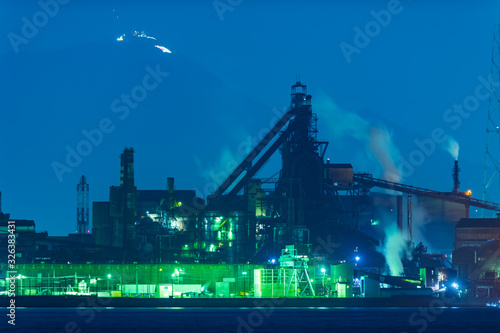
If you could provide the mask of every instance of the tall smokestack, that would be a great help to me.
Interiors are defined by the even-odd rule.
[[[167,186],[168,200],[169,208],[171,209],[175,206],[174,197],[174,178],[172,177],[168,177],[167,180]]]
[[[121,181],[120,186],[122,190],[123,216],[123,224],[124,230],[123,247],[132,249],[135,248],[136,234],[135,223],[137,202],[136,204],[136,188],[134,180],[134,149],[128,146],[121,155],[121,173],[120,177]]]
[[[173,195],[174,191],[174,178],[172,177],[168,177],[167,180],[167,190],[169,194]]]
[[[454,166],[452,170],[452,176],[454,184],[453,189],[453,193],[459,193],[460,183],[459,179],[459,175],[460,169],[458,165],[458,160],[455,160],[455,162]]]
[[[82,175],[80,179],[80,183],[77,186],[77,227],[76,232],[80,234],[84,234],[89,232],[89,185],[86,181],[86,177]]]

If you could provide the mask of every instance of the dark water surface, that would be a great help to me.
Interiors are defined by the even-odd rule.
[[[0,332],[69,332],[73,333],[98,332],[243,332],[415,332],[500,332],[500,309],[494,308],[275,308],[225,308],[209,309],[177,308],[104,308],[92,309],[64,308],[16,308],[16,326],[9,325],[5,309],[0,324]]]

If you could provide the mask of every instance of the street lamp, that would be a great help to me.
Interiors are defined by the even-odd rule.
[[[355,266],[356,268],[359,261],[360,261],[360,257],[358,256],[356,256],[355,259],[356,263],[355,261]]]
[[[246,298],[246,278],[247,272],[242,272],[244,283],[244,295]]]
[[[158,272],[157,273],[157,293],[156,291],[157,297],[161,297],[160,284],[160,272],[162,272],[162,268],[159,268]]]
[[[174,279],[176,275],[177,274],[173,273],[172,276],[172,298],[174,297]]]
[[[325,296],[325,279],[326,271],[324,267],[322,268],[321,269],[322,274],[323,272],[322,283],[323,296]]]
[[[108,277],[107,284],[107,288],[110,293],[110,284],[111,274],[108,274],[107,277]]]
[[[176,269],[175,270],[175,271],[172,275],[172,299],[174,296],[174,280],[177,275],[178,280],[178,284],[179,284],[180,276],[179,278],[180,272],[182,270]]]

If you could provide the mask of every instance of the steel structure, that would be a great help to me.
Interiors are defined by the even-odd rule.
[[[82,175],[79,184],[77,184],[77,225],[76,232],[80,234],[90,233],[89,226],[89,185],[86,180],[86,177]]]
[[[282,253],[279,259],[280,267],[290,273],[284,275],[289,277],[285,279],[285,297],[290,296],[290,291],[292,288],[292,297],[300,297],[304,296],[306,292],[309,292],[313,298],[315,294],[307,269],[307,264],[310,259],[305,256],[299,256],[293,245],[287,245],[285,249],[282,249]]]
[[[412,242],[413,234],[412,228],[413,224],[412,203],[412,197],[413,196],[409,195],[407,197],[407,237],[408,241]]]
[[[467,208],[467,218],[468,216],[468,211],[471,206],[499,212],[500,210],[500,206],[495,203],[473,198],[466,193],[451,193],[441,192],[433,190],[411,186],[385,180],[374,178],[369,174],[363,173],[354,174],[355,181],[369,187],[378,187],[414,195],[424,196],[451,202],[462,204]]]
[[[212,244],[217,241],[229,249],[226,254],[230,261],[236,257],[243,258],[237,253],[245,247],[251,259],[270,242],[274,243],[272,252],[277,255],[284,246],[294,241],[305,243],[309,241],[309,232],[305,222],[316,220],[323,204],[324,197],[323,160],[328,143],[317,140],[317,117],[312,111],[311,96],[307,94],[307,86],[297,81],[291,88],[291,103],[288,111],[224,181],[214,193],[208,197],[208,203],[200,217],[207,228],[202,239],[205,244]],[[278,178],[273,181],[275,189],[263,189],[261,180],[252,178],[278,149],[282,158],[282,167]],[[243,188],[243,195],[238,195]],[[212,238],[217,233],[217,239]]]
[[[339,237],[352,234],[362,240],[364,236],[358,232],[360,216],[372,204],[368,195],[371,187],[379,187],[415,195],[421,195],[464,204],[468,208],[472,206],[493,210],[500,210],[497,204],[475,199],[458,191],[458,164],[455,168],[455,185],[453,193],[445,193],[377,179],[368,174],[354,174],[352,164],[334,164],[324,158],[328,143],[317,139],[317,117],[312,111],[311,96],[307,94],[307,86],[297,81],[291,88],[291,102],[288,110],[237,167],[201,205],[196,204],[195,193],[180,200],[181,191],[175,191],[173,178],[167,179],[167,189],[161,196],[145,191],[137,191],[134,182],[134,150],[127,147],[121,157],[120,186],[111,186],[109,204],[98,205],[103,214],[99,224],[102,234],[113,236],[103,240],[102,245],[131,250],[137,240],[141,242],[141,255],[157,262],[181,259],[186,261],[212,263],[262,262],[277,257],[285,246],[293,244],[299,253],[311,255],[326,233]],[[264,179],[254,178],[257,173],[278,150],[281,156],[281,168],[274,178]],[[397,226],[403,230],[403,195],[397,197]],[[412,238],[411,200],[408,204],[408,239]],[[291,275],[294,282],[300,283],[307,274],[297,271]],[[139,206],[142,213],[137,215]]]
[[[493,36],[493,42],[491,62],[491,70],[489,86],[490,91],[489,98],[489,105],[486,129],[486,141],[484,167],[483,182],[483,200],[491,200],[498,201],[500,192],[500,151],[499,147],[500,141],[500,87],[497,82],[500,82],[500,25],[496,25]],[[481,213],[484,215],[484,211]]]

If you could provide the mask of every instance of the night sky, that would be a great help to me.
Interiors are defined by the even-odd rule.
[[[176,189],[196,189],[203,198],[211,193],[213,182],[227,173],[255,141],[247,138],[260,136],[290,103],[290,87],[299,75],[312,97],[313,112],[318,113],[319,139],[331,141],[326,155],[334,163],[352,163],[356,172],[369,172],[380,178],[387,174],[387,167],[376,155],[381,152],[391,158],[398,167],[416,156],[417,141],[429,143],[436,128],[460,143],[461,190],[471,189],[474,197],[481,198],[488,99],[483,98],[462,115],[448,110],[479,93],[483,96],[489,92],[481,84],[490,74],[494,25],[499,23],[499,1],[401,1],[399,6],[392,1],[259,1],[255,0],[115,2],[111,1],[63,1],[46,16],[37,1],[10,0],[0,2],[1,37],[0,42],[1,81],[0,100],[0,190],[2,194],[2,209],[14,219],[35,219],[37,231],[47,231],[52,235],[66,235],[76,230],[76,185],[81,175],[88,177],[91,201],[104,201],[109,199],[109,186],[119,184],[120,155],[125,147],[135,147],[135,178],[138,189],[165,189],[167,177],[176,177]],[[443,191],[451,191],[453,159],[438,143],[425,146],[429,154],[409,172],[403,171],[403,183]],[[275,158],[256,177],[270,177],[280,169],[279,158]],[[79,146],[86,155],[67,164],[67,148],[75,151]],[[86,134],[100,128],[108,133],[93,136],[95,144],[85,145]],[[373,127],[383,132],[380,145],[369,140]],[[131,36],[135,30],[141,31],[157,40]],[[140,100],[126,102],[122,97],[133,94]],[[164,53],[153,45],[163,45],[173,53]],[[369,29],[365,39],[356,35]],[[37,31],[28,29],[35,19]],[[67,166],[57,173],[54,167]],[[116,41],[124,33],[125,41]]]

